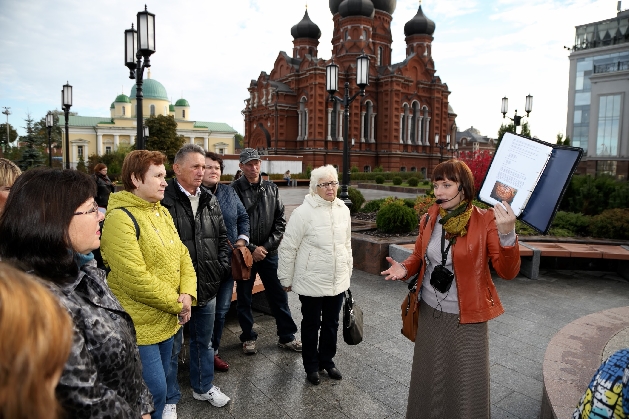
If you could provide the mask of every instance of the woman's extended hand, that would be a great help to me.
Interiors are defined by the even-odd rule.
[[[385,280],[400,280],[406,277],[407,272],[403,265],[394,260],[390,257],[386,257],[386,260],[392,265],[389,269],[381,272],[381,275],[386,275]]]
[[[514,213],[511,207],[506,201],[502,201],[502,204],[498,203],[494,206],[494,212],[497,228],[499,233],[504,235],[514,231],[515,227],[515,222],[516,218]]]

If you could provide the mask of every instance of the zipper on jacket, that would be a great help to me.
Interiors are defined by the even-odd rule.
[[[490,289],[488,286],[487,289],[488,290],[491,303],[492,306],[494,306],[493,294],[492,294]]]

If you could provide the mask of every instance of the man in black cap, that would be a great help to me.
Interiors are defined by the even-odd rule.
[[[278,260],[277,250],[284,233],[286,224],[284,213],[284,206],[280,198],[277,185],[261,178],[261,159],[256,149],[246,148],[240,155],[240,168],[244,175],[232,184],[248,213],[250,222],[250,239],[248,247],[252,254],[254,262],[250,280],[237,282],[237,305],[238,317],[242,332],[240,339],[243,344],[243,352],[248,355],[257,353],[256,342],[257,334],[253,329],[254,320],[251,308],[252,292],[255,276],[259,274],[265,288],[265,294],[276,322],[279,347],[299,352],[303,349],[301,342],[295,338],[297,327],[292,317],[288,303],[288,297],[277,276]]]

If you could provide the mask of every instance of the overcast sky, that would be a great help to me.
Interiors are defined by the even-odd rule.
[[[485,135],[495,137],[503,120],[500,111],[501,97],[509,97],[509,116],[517,109],[522,115],[527,93],[534,96],[534,107],[529,119],[532,135],[553,143],[558,132],[565,133],[566,124],[569,54],[563,47],[574,45],[574,26],[616,17],[617,0],[423,0],[423,12],[436,23],[432,52],[438,74],[451,90],[450,103],[456,113],[459,130],[475,126]],[[0,107],[11,107],[10,124],[23,134],[24,119],[29,111],[37,121],[49,110],[60,107],[60,90],[67,80],[74,88],[73,110],[82,116],[109,116],[110,103],[122,92],[129,95],[133,83],[124,64],[124,32],[136,19],[136,13],[144,8],[144,2],[133,0],[86,1],[82,0],[0,0]],[[280,51],[292,52],[291,27],[300,21],[304,15],[306,0],[236,0],[174,1],[159,0],[147,2],[148,10],[156,15],[156,52],[151,58],[151,77],[163,84],[173,102],[182,97],[189,101],[192,120],[225,122],[244,134],[242,111],[251,79],[257,79],[261,71],[270,72]],[[404,24],[416,14],[419,2],[415,0],[398,0],[392,23],[393,45],[392,63],[405,59]],[[327,0],[308,0],[308,13],[321,30],[319,58],[329,59],[331,53],[332,19]],[[6,122],[5,115],[0,114],[1,121]]]

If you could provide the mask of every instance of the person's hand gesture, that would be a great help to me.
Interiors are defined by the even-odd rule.
[[[494,212],[497,228],[499,233],[504,235],[514,231],[515,227],[515,222],[516,218],[514,213],[510,205],[506,201],[502,201],[502,203],[497,203],[494,207]]]
[[[396,261],[395,261],[390,257],[386,257],[386,260],[391,264],[390,268],[386,270],[381,272],[381,275],[386,275],[384,280],[403,280],[406,276],[407,272],[403,265]]]
[[[182,309],[178,316],[179,318],[179,324],[182,325],[186,323],[190,320],[191,314],[191,296],[188,294],[180,294],[180,295],[177,301],[183,304]]]
[[[256,262],[260,261],[266,258],[268,251],[262,246],[258,246],[254,251],[252,254],[253,260]]]

